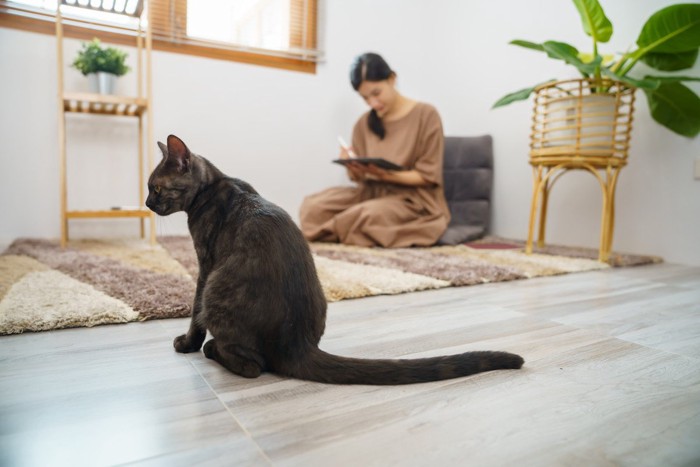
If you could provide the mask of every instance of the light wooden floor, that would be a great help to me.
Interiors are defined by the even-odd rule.
[[[201,355],[176,355],[171,346],[172,337],[185,331],[187,320],[170,320],[0,337],[0,466],[196,465],[400,466],[577,466],[624,465],[635,466],[700,466],[700,267],[658,265],[332,303],[323,349],[348,356],[377,357],[418,357],[476,349],[498,349],[520,353],[527,361],[523,370],[494,372],[451,381],[399,387],[330,386],[264,375],[255,381],[235,377]]]

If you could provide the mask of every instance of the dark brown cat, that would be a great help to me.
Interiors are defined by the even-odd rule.
[[[252,378],[266,371],[297,378],[327,383],[385,385],[404,384],[448,379],[496,369],[516,369],[522,367],[523,359],[515,354],[487,351],[412,360],[374,360],[349,358],[332,355],[319,349],[318,344],[324,331],[327,306],[309,247],[300,230],[284,210],[261,197],[248,183],[225,175],[204,158],[192,153],[178,137],[169,135],[166,146],[159,142],[164,157],[149,178],[147,206],[161,216],[185,210],[199,263],[199,274],[190,327],[187,334],[175,338],[174,347],[179,352],[196,352],[202,347],[208,329],[213,338],[204,345],[204,354],[236,374]]]

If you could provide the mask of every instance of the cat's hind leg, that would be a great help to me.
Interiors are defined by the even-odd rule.
[[[203,351],[206,357],[214,360],[232,372],[241,376],[248,378],[257,378],[262,372],[265,366],[263,357],[253,350],[237,345],[219,345],[216,339],[211,339],[204,344]]]

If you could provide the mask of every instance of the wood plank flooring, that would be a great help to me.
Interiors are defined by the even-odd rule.
[[[188,320],[178,319],[0,337],[0,466],[11,466],[192,465],[215,466],[429,466],[590,466],[594,465],[673,466],[700,465],[700,267],[662,264],[528,280],[331,303],[323,350],[364,358],[421,357],[481,349],[506,350],[522,354],[527,362],[523,370],[493,372],[455,380],[399,387],[335,386],[285,379],[267,373],[254,381],[236,377],[200,354],[180,355],[172,350],[172,339],[186,330]]]

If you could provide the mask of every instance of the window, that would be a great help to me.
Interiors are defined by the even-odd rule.
[[[195,55],[313,73],[321,54],[317,47],[317,0],[189,0],[149,0],[145,6],[153,10],[147,16],[152,21],[153,49]],[[58,0],[0,0],[0,26],[54,34],[53,21]],[[64,6],[62,10],[67,18],[87,19],[93,22],[108,24],[119,24],[120,16]],[[94,37],[97,27],[78,22],[66,28],[65,34],[70,37],[86,40]],[[123,4],[127,10],[135,0],[72,0],[78,2],[104,2],[112,5]],[[127,39],[119,37],[118,33],[104,33],[100,36],[104,41],[129,44]]]

